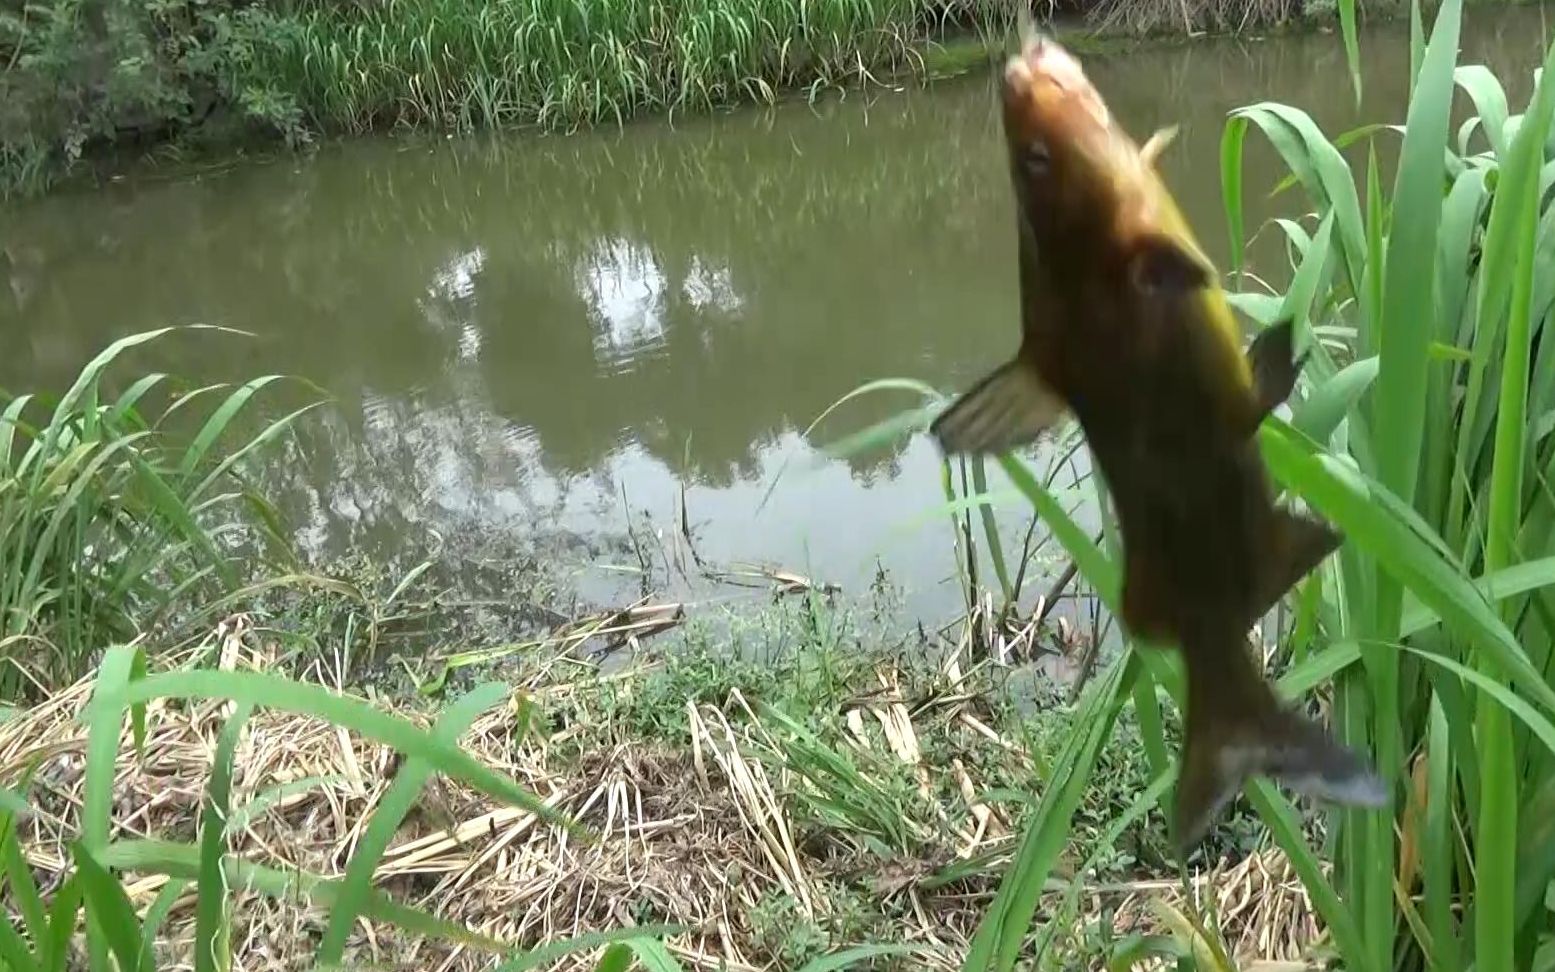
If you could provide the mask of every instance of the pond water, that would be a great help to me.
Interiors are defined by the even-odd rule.
[[[825,460],[815,446],[860,428],[906,397],[846,405],[807,441],[801,432],[837,398],[870,379],[899,375],[958,390],[1009,354],[1017,341],[1014,228],[991,75],[983,73],[921,89],[886,91],[562,137],[459,140],[364,139],[326,146],[308,157],[246,163],[175,179],[143,171],[96,191],[62,193],[3,215],[0,302],[0,388],[60,388],[112,337],[165,324],[209,321],[254,331],[259,340],[190,335],[137,352],[125,374],[164,368],[203,382],[277,372],[316,381],[334,400],[263,479],[313,555],[358,551],[382,558],[451,541],[502,550],[544,534],[588,538],[597,562],[575,579],[587,596],[605,601],[635,589],[636,547],[618,542],[629,526],[678,535],[683,497],[697,552],[708,562],[764,562],[861,590],[882,566],[925,620],[956,611],[961,601],[944,517],[937,450],[925,437],[853,462]],[[1182,128],[1164,162],[1171,185],[1213,256],[1226,257],[1218,167],[1220,129],[1229,109],[1267,98],[1306,108],[1331,135],[1362,121],[1401,122],[1407,89],[1408,29],[1402,23],[1363,31],[1366,103],[1356,109],[1338,35],[1207,41],[1089,58],[1091,76],[1136,138],[1170,122]],[[1462,61],[1491,65],[1521,107],[1548,33],[1542,7],[1472,7],[1466,17]],[[1245,185],[1254,218],[1299,204],[1294,194],[1262,201],[1283,170],[1254,135]],[[1254,252],[1258,271],[1279,277],[1282,252],[1267,234]],[[1001,519],[1015,542],[1024,520],[1013,502]]]

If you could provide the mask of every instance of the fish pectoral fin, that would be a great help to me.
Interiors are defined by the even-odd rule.
[[[1159,158],[1166,148],[1174,141],[1180,127],[1174,124],[1157,130],[1152,134],[1140,150],[1140,158],[1148,166],[1155,166]]]
[[[1256,598],[1248,625],[1272,609],[1277,601],[1342,545],[1344,536],[1325,521],[1282,508],[1276,510],[1269,536],[1265,540],[1264,546],[1268,553],[1260,562],[1260,572]]]
[[[1059,423],[1068,411],[1067,403],[1045,383],[1030,365],[1017,358],[993,371],[936,418],[930,426],[930,431],[948,454],[977,454],[1000,453],[1030,442]]]
[[[1290,318],[1265,327],[1254,339],[1248,348],[1247,355],[1254,382],[1254,393],[1260,406],[1259,422],[1281,404],[1287,400],[1295,388],[1297,377],[1306,360],[1305,353],[1300,358],[1294,357],[1294,322]]]
[[[1202,259],[1174,237],[1160,233],[1147,233],[1134,242],[1129,260],[1129,275],[1134,286],[1145,293],[1165,295],[1179,295],[1205,288],[1211,281],[1211,272]]]

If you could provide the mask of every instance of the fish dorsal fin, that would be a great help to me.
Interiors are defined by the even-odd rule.
[[[1140,150],[1140,157],[1146,166],[1155,167],[1160,157],[1165,150],[1174,140],[1180,127],[1174,124],[1156,130],[1145,143]]]

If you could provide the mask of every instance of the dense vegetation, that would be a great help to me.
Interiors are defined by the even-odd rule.
[[[786,89],[866,82],[894,72],[923,70],[925,44],[957,32],[1002,37],[1014,7],[1003,0],[818,0],[384,0],[370,3],[317,0],[8,0],[0,5],[0,195],[40,190],[97,149],[267,138],[302,143],[316,134],[409,126],[447,130],[523,125],[570,127],[647,111],[696,109],[739,101],[769,101]],[[1191,25],[1237,28],[1300,10],[1284,0],[1226,4],[1218,0],[1110,0],[1099,4],[1055,4],[1050,9],[1076,7],[1138,30]]]

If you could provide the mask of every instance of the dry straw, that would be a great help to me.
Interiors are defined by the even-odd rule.
[[[959,969],[969,937],[992,896],[992,877],[924,887],[921,879],[947,861],[987,855],[1000,866],[1016,826],[1005,809],[976,802],[983,785],[955,761],[964,805],[938,807],[938,827],[912,822],[920,861],[839,852],[847,837],[816,833],[794,810],[806,782],[784,763],[786,731],[736,692],[721,706],[685,702],[689,731],[684,745],[626,738],[566,757],[568,738],[589,728],[578,724],[551,734],[519,731],[517,706],[488,710],[460,740],[470,753],[587,826],[593,837],[582,839],[457,785],[433,780],[384,853],[375,882],[387,894],[518,948],[640,923],[642,915],[687,928],[667,944],[685,966],[737,970],[782,967],[754,932],[750,915],[774,893],[789,896],[806,918],[829,914],[832,878],[864,879],[882,895],[898,895],[908,916],[895,937],[921,947],[901,968]],[[250,718],[236,753],[228,840],[232,854],[279,869],[340,877],[400,762],[395,752],[312,718],[261,709]],[[157,703],[150,707],[144,753],[137,759],[127,730],[117,765],[113,807],[116,838],[192,839],[217,740],[233,705],[225,702]],[[0,725],[0,782],[38,759],[31,795],[37,811],[22,823],[23,846],[46,894],[62,880],[82,803],[86,729],[80,718],[92,685],[84,680]],[[1279,855],[1259,855],[1192,884],[1198,897],[1211,888],[1230,946],[1244,957],[1295,958],[1310,943],[1316,929],[1301,885]],[[910,763],[927,793],[926,732],[991,736],[1016,760],[1030,756],[971,713],[965,693],[942,694],[934,706],[908,706],[895,671],[886,669],[879,685],[842,712],[849,745]],[[326,912],[301,900],[273,898],[234,888],[233,970],[268,970],[307,967],[326,925]],[[361,919],[352,933],[345,964],[435,970],[490,968],[496,956],[464,945],[421,939]],[[1081,923],[1106,915],[1119,933],[1163,928],[1151,901],[1181,907],[1181,885],[1173,880],[1089,887],[1081,897]],[[641,676],[640,670],[605,677],[561,658],[515,686],[539,706],[566,700],[589,712],[589,699]],[[195,936],[195,892],[192,886],[171,911],[158,942],[159,967],[190,967]],[[275,660],[240,617],[217,632],[222,667],[266,670]],[[167,879],[129,874],[124,884],[137,910],[148,906]],[[593,953],[559,959],[551,968],[592,968]],[[403,703],[389,703],[420,725],[431,721]],[[961,672],[953,659],[946,671],[956,685]]]

